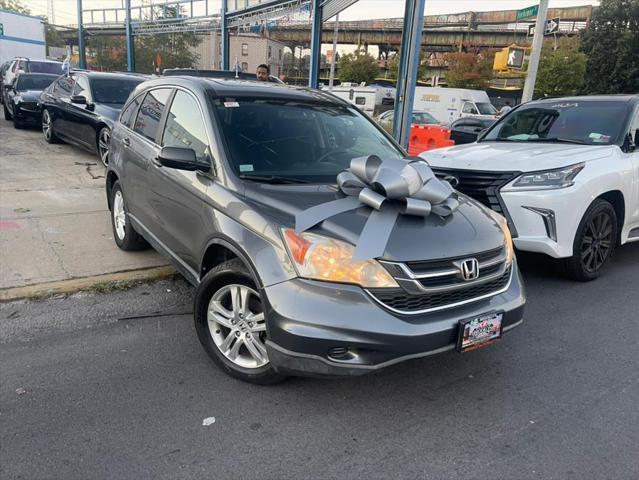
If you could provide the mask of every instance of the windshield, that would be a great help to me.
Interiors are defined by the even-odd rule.
[[[431,115],[427,113],[423,112],[414,112],[413,114],[413,118],[412,123],[415,124],[439,124],[439,122]]]
[[[565,102],[559,101],[555,103],[547,102],[525,106],[511,112],[484,137],[481,141],[545,142],[560,142],[584,144],[607,145],[613,143],[618,136],[628,107],[624,103],[607,101],[581,101]]]
[[[62,70],[61,63],[51,62],[46,62],[28,61],[28,68],[29,72],[34,73],[62,74]]]
[[[91,86],[94,103],[115,104],[124,104],[128,98],[129,94],[134,90],[136,86],[144,81],[144,79],[134,78],[96,78],[91,80]]]
[[[361,156],[376,155],[384,159],[399,159],[404,156],[387,138],[383,133],[361,114],[349,107],[330,103],[302,103],[291,100],[237,99],[212,99],[236,172],[245,177],[258,176],[264,177],[274,176],[297,180],[322,183],[334,183],[337,173],[349,167],[351,159]]]
[[[477,109],[478,109],[480,114],[485,115],[493,115],[497,113],[497,111],[495,107],[490,103],[476,103]]]
[[[50,84],[58,78],[57,76],[53,75],[46,75],[30,76],[20,75],[17,80],[16,87],[16,91],[37,90],[43,90],[47,88]]]

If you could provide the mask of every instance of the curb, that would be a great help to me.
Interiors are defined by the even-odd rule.
[[[63,280],[19,287],[0,289],[0,303],[24,299],[33,299],[62,294],[70,294],[91,288],[101,284],[117,282],[140,281],[158,280],[171,277],[177,273],[173,267],[168,266],[150,268],[125,271],[115,273]]]

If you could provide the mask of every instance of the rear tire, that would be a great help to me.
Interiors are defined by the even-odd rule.
[[[111,217],[112,229],[115,242],[120,249],[126,251],[135,251],[147,248],[148,244],[141,235],[137,233],[131,224],[126,205],[119,181],[116,181],[111,190],[111,196],[110,200],[111,210]]]
[[[269,385],[283,382],[287,377],[275,371],[268,359],[264,345],[267,334],[262,299],[257,289],[255,280],[241,260],[233,259],[214,267],[205,275],[197,289],[194,301],[194,318],[197,335],[206,352],[217,365],[227,374],[243,381],[256,384]]]
[[[574,280],[583,282],[595,280],[599,276],[611,257],[617,242],[618,230],[617,217],[614,208],[608,201],[601,199],[596,199],[590,206],[582,218],[576,233],[573,246],[573,256],[562,260],[563,265],[566,276]]]

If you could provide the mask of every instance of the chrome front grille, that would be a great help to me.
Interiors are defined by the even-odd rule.
[[[440,310],[483,299],[503,292],[509,287],[512,271],[511,264],[507,262],[507,253],[504,246],[473,255],[456,257],[439,260],[401,263],[397,262],[380,261],[395,279],[401,288],[395,289],[369,289],[368,293],[376,300],[390,309],[399,313],[412,314]],[[471,280],[463,279],[461,264],[468,259],[476,259],[479,266],[478,276]]]

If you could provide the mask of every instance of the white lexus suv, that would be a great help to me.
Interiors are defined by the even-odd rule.
[[[517,248],[524,251],[540,252],[562,260],[567,275],[577,280],[586,281],[597,278],[617,245],[639,240],[639,95],[618,95],[545,99],[526,103],[511,111],[481,136],[475,143],[425,152],[420,155],[433,167],[438,176],[445,177],[459,190],[501,213],[507,218]]]

